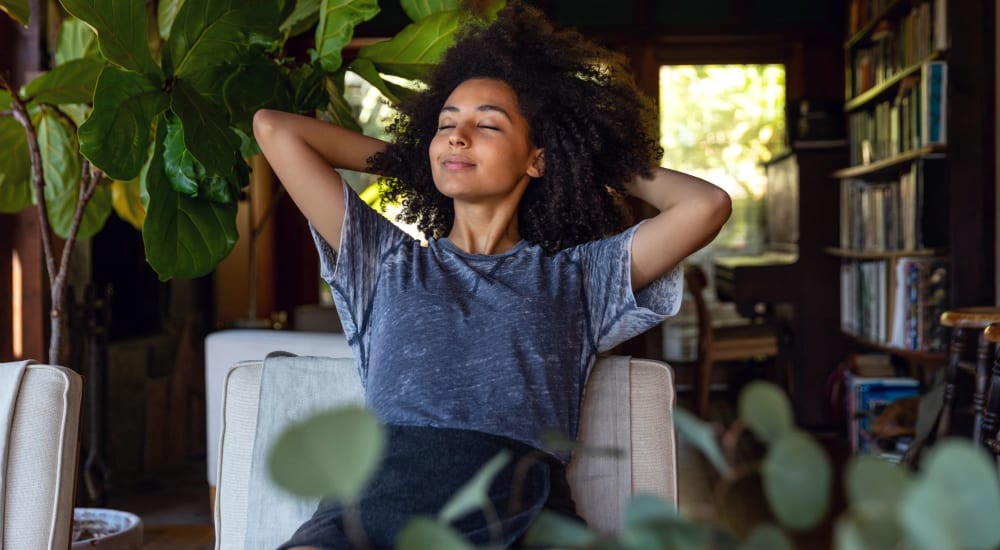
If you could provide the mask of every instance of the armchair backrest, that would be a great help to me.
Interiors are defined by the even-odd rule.
[[[0,392],[14,398],[10,418],[2,420],[4,442],[7,450],[6,469],[3,479],[3,527],[2,548],[67,549],[70,544],[79,448],[79,431],[83,386],[82,376],[62,366],[28,364],[21,375],[3,377]],[[0,369],[15,369],[23,365],[18,363],[0,363]]]
[[[583,454],[573,459],[567,472],[579,513],[599,531],[613,531],[619,527],[626,498],[637,493],[655,493],[677,506],[676,449],[673,422],[674,393],[672,371],[664,362],[609,356],[596,361],[589,378],[581,414],[580,440],[588,447],[624,449],[624,459],[603,454]],[[264,485],[252,472],[253,464],[280,434],[279,424],[288,424],[312,414],[326,400],[326,407],[360,400],[360,383],[338,384],[347,388],[330,388],[330,377],[358,376],[351,359],[279,358],[282,376],[267,376],[268,383],[290,384],[296,387],[278,394],[296,397],[280,405],[270,401],[267,410],[280,411],[280,418],[262,431],[258,429],[258,408],[264,362],[250,361],[236,364],[227,375],[222,407],[222,423],[215,507],[216,549],[242,549],[250,541],[252,547],[273,547],[284,541],[312,512],[317,503],[294,499],[276,487]],[[267,502],[267,525],[249,518],[259,517],[259,505]],[[324,369],[316,369],[316,361],[323,361]]]

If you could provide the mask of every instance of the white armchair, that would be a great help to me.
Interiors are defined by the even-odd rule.
[[[26,362],[0,363],[0,426],[4,427],[0,450],[6,450],[6,460],[0,452],[0,496],[2,500],[2,549],[67,549],[70,544],[74,502],[74,493],[79,450],[79,431],[83,385],[81,376],[70,369],[58,366],[37,364]]]
[[[276,389],[262,388],[263,363],[259,361],[243,362],[230,369],[225,380],[215,510],[216,549],[272,548],[287,539],[297,526],[309,518],[317,503],[295,499],[269,483],[262,460],[284,427],[321,409],[362,401],[360,383],[352,360],[306,357],[270,357],[267,369],[279,369],[264,377],[265,383],[287,387]],[[569,467],[569,479],[579,513],[597,530],[610,531],[618,529],[627,497],[639,493],[654,493],[677,505],[675,433],[673,423],[674,393],[672,371],[666,363],[625,357],[605,357],[596,363],[590,375],[581,414],[581,441],[593,446],[624,449],[624,458],[584,455],[574,458]],[[258,401],[267,399],[268,416],[258,419]]]

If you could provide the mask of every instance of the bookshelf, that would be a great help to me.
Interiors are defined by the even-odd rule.
[[[845,112],[848,123],[849,165],[833,173],[840,186],[839,246],[824,250],[840,260],[840,329],[854,344],[907,357],[941,359],[948,341],[936,318],[951,304],[951,239],[948,204],[952,190],[949,185],[949,63],[951,55],[948,0],[850,0],[848,18],[848,37],[845,43]]]

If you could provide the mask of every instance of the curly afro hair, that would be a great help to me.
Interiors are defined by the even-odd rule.
[[[544,175],[530,183],[519,205],[518,220],[521,237],[551,253],[572,246],[607,236],[625,229],[630,220],[624,201],[624,184],[637,175],[646,175],[663,153],[656,140],[655,111],[650,101],[638,90],[623,57],[583,39],[576,31],[555,30],[537,10],[513,1],[488,26],[475,19],[466,24],[429,79],[428,88],[401,104],[397,116],[388,129],[393,139],[388,149],[370,159],[373,171],[385,175],[383,200],[400,203],[404,207],[399,219],[415,225],[429,237],[446,237],[453,224],[454,210],[452,200],[435,189],[427,149],[437,130],[439,112],[453,89],[470,78],[493,78],[507,83],[514,91],[521,114],[528,121],[532,143],[544,149]]]

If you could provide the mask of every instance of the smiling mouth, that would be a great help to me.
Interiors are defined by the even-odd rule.
[[[442,163],[444,168],[450,170],[460,170],[467,169],[475,167],[475,164],[469,162],[457,160],[447,160]]]

